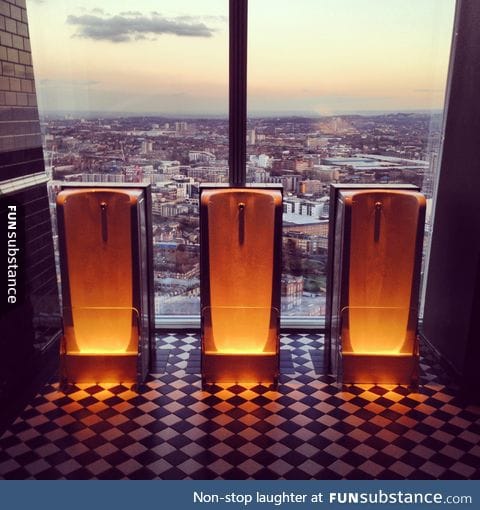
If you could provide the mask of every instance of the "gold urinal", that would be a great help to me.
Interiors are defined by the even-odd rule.
[[[57,205],[61,251],[64,322],[64,336],[62,358],[63,378],[68,382],[136,382],[139,377],[138,359],[140,350],[141,320],[140,314],[145,305],[141,288],[146,285],[145,275],[140,274],[142,245],[147,241],[141,239],[140,211],[143,206],[143,191],[136,189],[81,188],[62,191],[58,194]]]
[[[338,313],[340,320],[342,369],[344,382],[384,383],[410,383],[416,379],[418,357],[417,328],[419,288],[425,209],[425,197],[419,192],[392,190],[357,190],[340,192],[339,199],[337,225],[342,246],[336,264],[340,264],[338,283]]]
[[[232,188],[203,189],[201,194],[202,264],[202,371],[205,382],[274,382],[278,374],[278,341],[280,270],[282,195],[278,189]]]

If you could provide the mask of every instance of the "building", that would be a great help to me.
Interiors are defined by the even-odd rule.
[[[315,195],[323,194],[324,190],[323,183],[319,180],[315,180],[307,180],[299,182],[299,193],[306,195],[312,195],[317,194]]]
[[[294,197],[289,197],[284,200],[284,213],[302,216],[308,216],[315,219],[328,219],[328,206],[329,200],[327,196],[316,200],[310,200]]]
[[[284,235],[291,232],[296,232],[327,237],[328,235],[328,220],[316,220],[309,216],[292,213],[284,213],[283,218],[283,229]]]
[[[148,154],[152,152],[153,150],[153,142],[148,140],[144,140],[146,141],[142,141],[140,154]]]
[[[296,277],[291,275],[287,275],[282,277],[281,284],[281,295],[286,297],[295,298],[300,298],[303,293],[303,277],[301,276]]]
[[[178,134],[185,134],[188,130],[188,123],[184,121],[178,121],[180,122],[175,122],[175,132]]]
[[[215,162],[216,158],[214,154],[208,151],[189,151],[188,155],[190,163],[205,163],[210,164]]]
[[[292,245],[301,252],[306,255],[315,255],[321,253],[326,253],[328,248],[328,235],[324,234],[320,235],[316,234],[309,234],[302,232],[292,230],[288,230],[283,236],[282,241],[284,246],[290,246]]]

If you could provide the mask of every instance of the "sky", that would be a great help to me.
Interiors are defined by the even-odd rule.
[[[248,62],[248,106],[250,114],[293,114],[324,115],[368,111],[403,111],[441,109],[443,105],[453,26],[455,0],[249,0]],[[68,0],[27,0],[33,62],[40,112],[83,112],[93,111],[176,115],[225,115],[228,110],[228,0]]]

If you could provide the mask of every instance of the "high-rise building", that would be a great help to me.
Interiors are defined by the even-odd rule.
[[[140,153],[143,154],[148,154],[152,152],[153,150],[153,142],[148,140],[144,140],[141,145],[141,149]]]
[[[180,122],[175,122],[175,129],[176,133],[183,133],[187,132],[188,128],[188,123],[184,121],[178,121]]]

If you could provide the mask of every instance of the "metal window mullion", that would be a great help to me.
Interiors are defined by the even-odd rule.
[[[248,0],[229,0],[229,181],[231,185],[241,186],[246,183],[246,136],[247,114],[247,35],[248,13]]]

